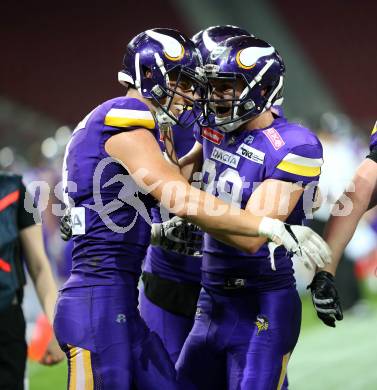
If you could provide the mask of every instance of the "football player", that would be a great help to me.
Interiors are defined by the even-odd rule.
[[[343,320],[343,314],[337,291],[334,284],[334,279],[339,262],[343,252],[353,235],[359,221],[365,212],[377,204],[376,190],[377,176],[377,121],[372,130],[370,140],[370,153],[358,168],[355,174],[350,187],[344,193],[335,204],[333,209],[338,211],[332,214],[327,224],[324,236],[332,250],[332,255],[333,261],[322,270],[318,270],[310,286],[314,306],[317,312],[318,317],[327,325],[331,327],[335,327],[336,320]],[[352,203],[352,209],[346,215],[342,215],[343,201],[346,196]]]
[[[150,329],[159,335],[173,362],[175,363],[194,321],[197,301],[201,287],[200,283],[201,277],[201,255],[190,256],[201,249],[201,233],[195,231],[191,242],[189,236],[185,238],[179,254],[176,247],[175,251],[164,249],[158,246],[149,246],[142,276],[144,287],[140,291],[139,305],[141,315]],[[226,26],[212,26],[195,34],[192,39],[201,54],[205,62],[211,50],[220,42],[230,37],[243,35],[250,36],[248,32],[236,26],[224,25]],[[178,158],[180,158],[188,153],[195,143],[192,127],[185,128],[175,125],[172,133],[175,150]],[[162,223],[159,208],[152,208],[153,224]],[[189,115],[189,111],[181,115]]]
[[[308,228],[297,226],[287,227],[277,219],[255,216],[245,211],[238,212],[236,208],[193,188],[163,157],[156,139],[157,125],[161,131],[178,122],[178,117],[186,107],[195,103],[196,89],[202,87],[201,59],[193,43],[178,31],[169,29],[152,29],[138,35],[128,44],[119,79],[126,87],[126,95],[106,101],[88,114],[75,130],[67,146],[63,169],[63,179],[67,206],[71,207],[72,228],[74,239],[72,274],[62,288],[57,303],[54,326],[58,341],[67,354],[69,365],[69,388],[129,389],[134,385],[139,389],[176,388],[174,368],[158,336],[149,330],[139,315],[137,286],[143,260],[150,239],[149,212],[155,198],[166,208],[208,230],[220,233],[239,234],[249,236],[263,235],[310,259],[308,251],[313,251],[316,262],[329,259],[330,254],[324,242]],[[221,209],[223,214],[209,215],[208,205],[217,210]]]
[[[285,66],[275,48],[259,38],[242,36],[228,39],[213,49],[205,67],[211,89],[208,104],[214,114],[201,129],[193,150],[179,161],[182,167],[191,166],[203,155],[202,180],[204,189],[211,194],[246,210],[258,210],[260,214],[298,224],[303,223],[308,195],[311,200],[314,192],[309,190],[318,180],[322,163],[322,147],[317,137],[306,128],[275,115],[270,109],[277,99],[281,99]],[[202,271],[202,289],[198,302],[195,323],[185,343],[176,365],[179,378],[189,377],[198,389],[223,388],[225,380],[228,389],[282,389],[287,363],[299,337],[301,317],[301,302],[296,289],[290,253],[268,242],[263,238],[245,239],[238,235],[212,233],[204,236]]]

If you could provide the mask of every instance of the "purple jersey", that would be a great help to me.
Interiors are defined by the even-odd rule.
[[[230,202],[244,209],[253,191],[255,184],[270,179],[274,179],[291,182],[300,182],[304,185],[318,180],[322,163],[322,147],[317,137],[307,129],[297,124],[289,123],[283,118],[276,118],[269,128],[250,131],[224,133],[218,130],[206,127],[195,133],[198,141],[203,143],[204,162],[202,170],[203,189],[225,201]],[[254,288],[259,291],[289,287],[294,284],[292,262],[289,255],[283,247],[276,248],[275,261],[276,271],[272,270],[269,258],[270,253],[267,244],[263,245],[257,253],[249,254],[218,241],[209,235],[205,234],[202,271],[202,281],[204,286],[210,289],[224,289],[230,280]],[[304,219],[303,196],[286,221],[292,224],[302,224]]]
[[[63,179],[65,190],[65,196],[69,196],[74,203],[72,214],[74,248],[72,254],[73,263],[71,276],[64,287],[122,284],[124,271],[132,272],[138,276],[141,271],[141,264],[150,240],[150,227],[147,222],[151,206],[155,204],[153,197],[139,193],[136,185],[123,166],[110,158],[105,149],[105,142],[112,136],[122,132],[142,128],[150,129],[155,135],[157,134],[154,118],[145,104],[135,98],[119,97],[102,104],[96,108],[77,126],[67,147],[63,169]]]
[[[377,120],[371,132],[370,141],[370,150],[371,152],[377,149]]]
[[[177,281],[196,282],[200,283],[201,275],[201,257],[197,257],[181,255],[174,252],[168,251],[156,246],[149,246],[145,262],[145,271],[155,273],[161,277]],[[175,148],[178,158],[182,157],[189,152],[195,143],[195,139],[191,128],[183,128],[179,126],[175,126],[173,129],[173,137]],[[160,208],[152,208],[153,223],[159,223],[162,221],[160,212]],[[189,111],[186,115],[191,115]],[[164,147],[162,144],[162,150]]]

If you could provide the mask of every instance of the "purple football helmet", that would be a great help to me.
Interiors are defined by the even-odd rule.
[[[212,111],[216,124],[224,132],[234,131],[250,119],[262,113],[268,109],[277,101],[281,102],[285,67],[282,59],[274,47],[259,38],[242,36],[226,39],[212,50],[204,69],[210,85],[210,90],[208,94],[206,115],[208,119]],[[220,83],[231,85],[232,97],[216,99],[216,91],[212,88]],[[229,115],[219,115],[219,109],[228,107]]]
[[[220,43],[228,38],[245,35],[246,36],[254,36],[247,31],[237,26],[231,25],[218,25],[216,26],[212,26],[200,31],[191,38],[194,43],[199,50],[201,54],[203,59],[203,63],[205,64],[211,51]]]
[[[155,28],[141,33],[132,39],[127,46],[126,52],[123,59],[123,68],[118,74],[118,79],[121,84],[134,86],[143,97],[154,100],[161,109],[177,123],[179,122],[170,111],[172,100],[175,94],[179,94],[195,105],[194,93],[199,92],[201,96],[205,85],[205,77],[200,53],[191,40],[176,30],[165,28]],[[191,90],[189,95],[184,95],[176,90],[177,85],[181,82],[189,83]],[[175,86],[171,89],[170,80],[175,80]],[[190,124],[180,124],[186,126]]]

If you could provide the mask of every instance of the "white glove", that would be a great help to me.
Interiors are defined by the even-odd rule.
[[[278,245],[282,245],[289,251],[297,255],[304,264],[307,269],[315,269],[317,267],[322,268],[327,264],[331,263],[331,252],[326,242],[316,233],[311,229],[309,227],[296,225],[288,225],[279,220],[266,217],[264,217],[261,222],[259,228],[259,232],[260,236],[266,236]]]

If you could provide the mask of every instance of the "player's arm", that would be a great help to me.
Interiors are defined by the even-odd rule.
[[[54,308],[57,298],[57,287],[54,280],[49,262],[44,249],[42,232],[42,228],[40,224],[36,224],[22,230],[21,229],[20,236],[23,250],[25,255],[27,267],[43,309],[45,312],[51,324],[53,323]]]
[[[191,150],[184,156],[179,160],[180,172],[185,178],[191,182],[193,178],[194,173],[200,172],[203,164],[203,149],[202,144],[196,141]]]
[[[143,129],[139,129],[120,133],[109,138],[104,145],[108,154],[122,163],[138,185],[148,191],[166,208],[178,216],[186,218],[206,230],[227,233],[236,233],[248,236],[257,236],[259,227],[262,217],[242,211],[212,196],[189,185],[188,181],[181,175],[164,159],[154,138],[150,131]]]
[[[280,219],[282,221],[286,220],[296,205],[303,192],[302,186],[292,183],[279,180],[267,179],[258,186],[249,199],[245,209],[250,212],[263,216]],[[262,237],[254,237],[250,239],[237,235],[230,235],[211,233],[215,238],[239,249],[249,253],[254,253],[258,251],[262,245],[266,242],[266,238]]]
[[[110,137],[105,144],[105,148],[108,154],[122,163],[138,185],[157,199],[163,206],[176,215],[185,218],[199,226],[205,231],[211,231],[219,233],[244,235],[249,236],[263,236],[268,237],[279,245],[284,245],[289,251],[305,253],[311,252],[318,256],[326,262],[330,260],[330,253],[327,246],[322,239],[309,228],[301,226],[293,226],[288,228],[279,220],[255,215],[228,204],[190,185],[163,157],[159,147],[153,136],[148,130],[140,128],[132,131],[119,133]]]
[[[51,324],[53,321],[54,306],[57,298],[57,288],[52,273],[49,261],[45,252],[40,216],[28,212],[25,208],[24,204],[31,204],[35,207],[33,199],[22,183],[20,190],[20,204],[18,210],[17,220],[23,254],[25,255],[25,259],[28,270],[35,287],[37,294],[43,309]]]
[[[43,239],[41,224],[34,224],[25,228],[20,231],[20,236],[22,247],[25,257],[27,268],[34,285],[38,297],[44,311],[50,323],[53,324],[54,309],[57,298],[57,287],[53,277],[49,261],[45,253]],[[54,336],[50,343],[45,354],[42,359],[41,363],[49,365],[57,363],[63,359],[65,355],[60,349]]]
[[[299,251],[304,247],[308,247],[327,262],[330,256],[327,246],[311,229],[297,225],[288,230],[280,220],[254,215],[247,211],[241,210],[191,186],[163,157],[156,141],[151,133],[145,129],[138,129],[132,131],[119,133],[110,137],[105,144],[105,148],[108,154],[122,163],[138,185],[157,199],[167,209],[178,216],[183,217],[196,224],[206,231],[211,231],[219,233],[234,234],[249,236],[266,236],[279,244],[283,244],[287,249],[295,252]]]
[[[352,203],[352,210],[348,215],[342,216],[332,214],[327,224],[324,236],[332,251],[333,262],[324,268],[334,276],[340,259],[345,248],[351,239],[362,216],[369,208],[374,206],[375,200],[374,194],[376,190],[377,176],[377,166],[374,160],[367,158],[361,164],[358,168],[350,186],[352,191],[346,190],[336,203],[333,209],[339,210],[338,214],[340,214],[344,203],[342,200],[346,196]]]
[[[176,168],[179,173],[180,169],[180,166],[178,157],[176,153],[174,142],[172,126],[161,127],[160,125],[160,135],[164,144],[164,148],[165,148],[164,154],[168,162],[169,162],[173,165],[172,166]]]

